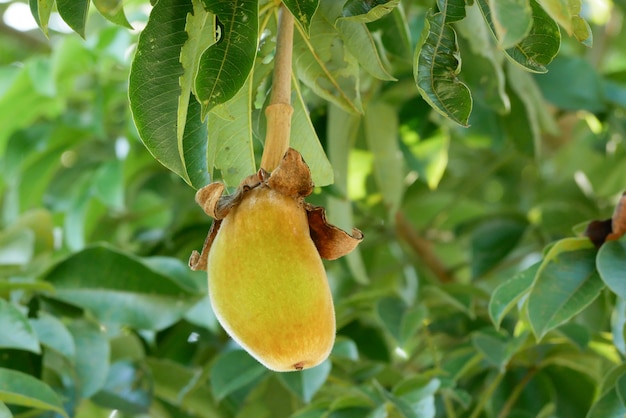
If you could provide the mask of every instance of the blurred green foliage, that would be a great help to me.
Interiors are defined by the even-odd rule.
[[[232,187],[260,157],[263,133],[262,111],[269,85],[276,20],[276,2],[258,2],[260,41],[248,83],[252,87],[201,119],[194,86],[188,85],[189,108],[170,98],[163,110],[171,134],[145,139],[151,128],[134,128],[146,102],[136,102],[131,116],[128,79],[142,29],[164,17],[150,12],[176,3],[210,16],[212,1],[160,0],[153,9],[147,1],[94,0],[53,2],[30,0],[42,29],[20,32],[3,22],[0,28],[0,417],[315,417],[606,417],[626,414],[626,299],[626,237],[596,249],[581,233],[590,220],[609,218],[626,186],[626,34],[622,22],[625,2],[582,2],[580,10],[559,8],[572,2],[545,0],[537,2],[379,1],[322,2],[313,16],[310,1],[288,1],[290,7],[302,6],[308,19],[298,21],[294,54],[296,114],[300,145],[321,186],[308,200],[328,207],[330,220],[345,228],[358,226],[367,236],[357,252],[326,265],[337,309],[338,339],[328,362],[302,373],[278,374],[266,370],[232,342],[220,328],[208,302],[205,273],[190,271],[185,264],[191,251],[201,247],[211,222],[194,202],[194,188],[202,181],[223,179]],[[139,82],[153,82],[148,98],[161,104],[157,93],[181,92],[175,66],[155,66],[175,82],[161,89],[150,74],[134,73]],[[545,52],[533,37],[548,33],[550,56],[558,32],[559,54],[521,65],[519,51]],[[182,120],[198,125],[194,140],[207,148],[194,155],[179,138]],[[56,11],[83,36],[58,31]],[[440,109],[443,102],[468,115],[465,121]],[[201,174],[166,167],[187,167],[190,160],[206,169]],[[233,158],[223,147],[226,140],[246,152]],[[212,27],[189,21],[180,31],[208,30]],[[414,73],[415,67],[442,57],[427,73]],[[471,94],[469,101],[454,94],[461,82]],[[195,64],[206,45],[186,57]],[[453,45],[454,52],[432,52],[442,45]],[[0,3],[1,14],[19,2]],[[427,84],[441,75],[444,85]],[[157,147],[172,146],[162,155]]]

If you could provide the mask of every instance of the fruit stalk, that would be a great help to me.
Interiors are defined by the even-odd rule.
[[[291,78],[294,18],[286,7],[282,3],[279,17],[275,58],[272,87],[270,102],[265,111],[267,123],[266,139],[262,156],[261,168],[268,172],[272,172],[278,165],[289,148],[292,108],[290,104],[291,92]]]

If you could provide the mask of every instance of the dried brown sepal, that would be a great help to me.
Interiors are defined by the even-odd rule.
[[[621,197],[614,211],[612,218],[612,232],[607,238],[607,240],[617,240],[626,233],[626,192],[624,192]]]
[[[303,159],[299,152],[290,147],[283,157],[280,163],[267,180],[267,185],[272,189],[281,193],[281,194],[295,198],[304,197],[310,195],[314,187],[309,167]]]
[[[208,233],[202,248],[201,253],[195,250],[193,250],[188,263],[191,270],[201,270],[206,271],[207,269],[208,254],[212,244],[216,236],[222,221],[218,219],[214,220]]]
[[[239,204],[247,192],[256,187],[268,187],[282,194],[301,202],[308,218],[310,235],[321,257],[326,259],[333,260],[343,256],[352,251],[363,238],[362,232],[354,227],[351,235],[326,221],[325,208],[305,203],[303,199],[313,191],[314,186],[309,168],[298,151],[289,148],[276,169],[271,174],[262,168],[256,173],[245,178],[234,193],[230,195],[222,195],[226,187],[221,183],[212,183],[198,190],[195,197],[197,203],[202,207],[206,214],[215,219],[206,238],[201,252],[193,251],[189,260],[189,265],[192,270],[206,270],[209,251],[220,227],[221,220],[225,218],[233,207]]]
[[[592,242],[597,249],[606,241],[608,236],[612,233],[611,219],[607,219],[602,221],[598,220],[591,221],[587,226],[584,235],[588,237]]]
[[[309,224],[310,235],[321,257],[325,259],[332,260],[339,258],[349,253],[360,243],[364,236],[360,230],[353,228],[351,235],[339,228],[328,223],[326,219],[325,208],[319,206],[315,206],[307,203],[305,206],[307,213]]]
[[[605,241],[610,241],[617,240],[626,234],[626,192],[624,192],[615,208],[612,218],[603,221],[597,220],[591,221],[587,227],[584,233],[594,244],[598,249]]]

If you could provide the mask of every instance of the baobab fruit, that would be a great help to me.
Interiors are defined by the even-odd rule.
[[[233,208],[223,221],[213,243],[208,259],[209,293],[213,308],[220,323],[229,334],[256,359],[271,370],[286,371],[308,368],[319,364],[327,357],[332,348],[335,337],[335,319],[332,297],[322,261],[310,236],[306,211],[299,202],[267,187],[257,187],[247,193],[237,207]]]
[[[213,309],[221,325],[238,344],[269,369],[277,371],[294,371],[316,366],[328,357],[335,339],[335,318],[332,295],[321,258],[334,259],[349,253],[364,237],[356,228],[349,234],[327,222],[324,208],[307,204],[304,199],[313,189],[310,172],[297,150],[289,149],[278,166],[271,174],[261,170],[245,179],[233,195],[222,195],[225,186],[220,183],[213,183],[199,190],[195,198],[207,214],[215,219],[209,232],[201,253],[193,252],[189,263],[193,270],[208,270],[209,294]]]

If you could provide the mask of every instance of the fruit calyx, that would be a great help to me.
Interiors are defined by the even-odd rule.
[[[256,173],[245,178],[234,193],[230,195],[224,195],[225,185],[219,182],[212,183],[198,190],[195,197],[197,203],[202,207],[206,214],[214,219],[201,252],[193,251],[189,260],[189,265],[192,270],[206,270],[209,251],[220,227],[221,222],[228,214],[232,208],[236,207],[250,190],[260,187],[266,187],[292,198],[299,202],[306,211],[309,224],[310,235],[319,253],[320,257],[331,260],[344,256],[353,250],[363,238],[362,232],[355,227],[350,234],[327,222],[324,207],[312,205],[303,200],[313,191],[314,186],[309,168],[298,151],[290,147],[276,169],[271,173],[261,169]]]

